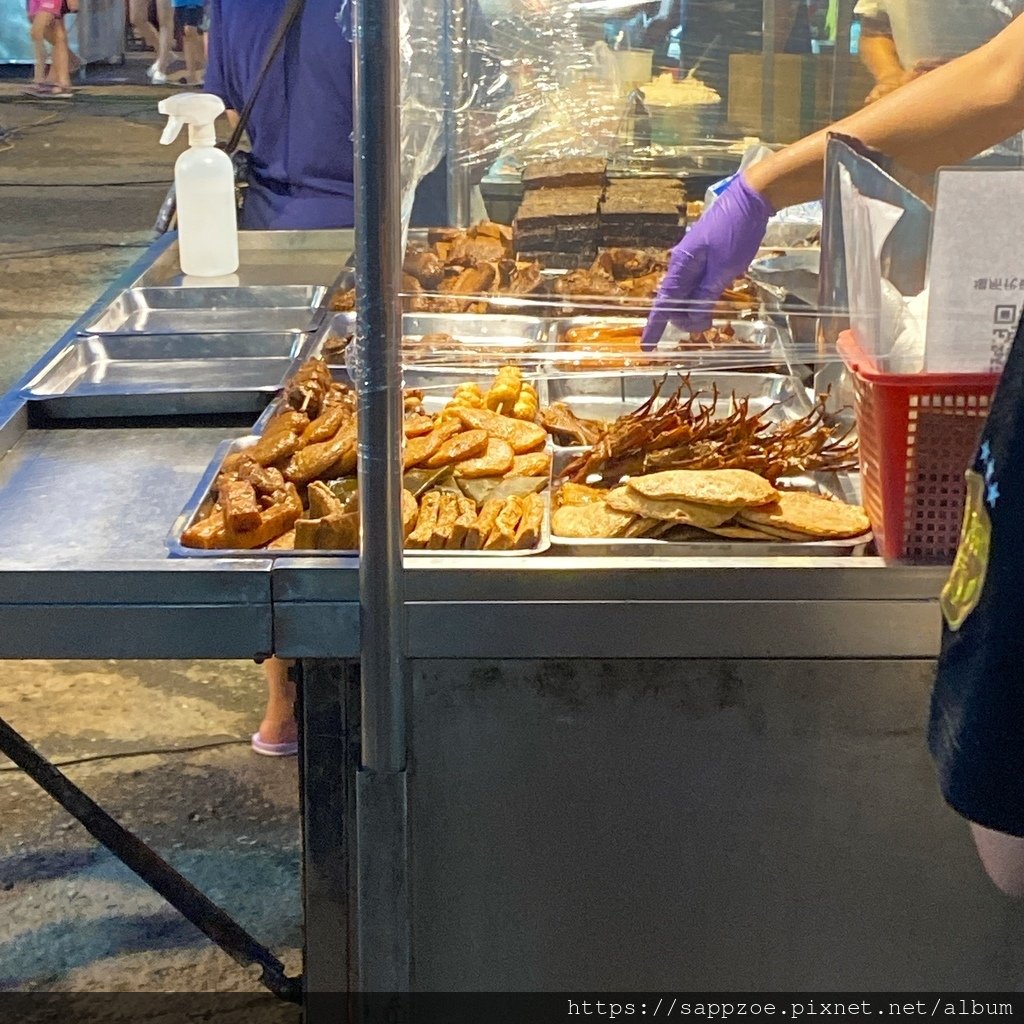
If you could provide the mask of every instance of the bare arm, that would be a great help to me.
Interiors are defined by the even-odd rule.
[[[229,126],[232,131],[236,128],[239,121],[239,113],[232,109],[226,109],[225,114]]]
[[[981,860],[986,872],[999,889],[1008,895],[1015,896],[1024,896],[1024,839],[993,831],[971,822],[971,831]]]
[[[905,83],[906,75],[893,39],[889,30],[887,21],[863,18],[862,23],[862,32],[859,50],[862,61],[871,74],[875,82],[875,87],[866,99],[872,103]]]
[[[811,135],[751,167],[745,174],[750,185],[766,196],[775,209],[820,197],[827,132],[832,131],[855,137],[866,145],[893,158],[918,173],[931,173],[940,166],[962,162],[1024,128],[1024,19],[1017,19],[987,44],[929,73],[827,129]]]

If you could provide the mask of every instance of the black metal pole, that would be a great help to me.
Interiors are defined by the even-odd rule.
[[[261,982],[274,994],[290,1002],[300,1002],[301,982],[286,976],[284,965],[221,909],[136,836],[124,828],[44,757],[4,720],[0,718],[0,750],[85,827],[90,834],[189,921],[242,966],[258,965],[261,969]]]
[[[401,314],[399,302],[402,256],[401,193],[399,0],[357,0],[354,9],[357,332],[351,372],[359,394],[360,601],[361,721],[362,760],[356,788],[359,987],[364,991],[388,992],[407,991],[411,983],[411,930],[409,917],[406,764],[406,700],[401,506],[403,398],[400,362]]]

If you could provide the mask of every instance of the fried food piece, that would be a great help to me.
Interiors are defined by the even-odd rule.
[[[522,514],[520,522],[517,528],[513,547],[518,550],[534,548],[539,544],[544,513],[544,502],[539,494],[529,494],[522,499]]]
[[[471,479],[502,476],[513,470],[515,458],[511,445],[502,439],[487,435],[485,431],[486,444],[484,452],[477,457],[462,461],[454,467],[454,473],[457,478]],[[536,458],[536,456],[524,456],[524,458]]]
[[[507,499],[495,520],[494,525],[484,544],[484,550],[512,550],[515,545],[517,528],[522,518],[524,505],[524,499],[515,496]]]
[[[461,550],[468,532],[476,520],[477,516],[477,509],[476,504],[472,499],[462,496],[456,496],[458,514],[450,536],[447,541],[445,547],[449,550]]]
[[[547,451],[514,456],[511,468],[507,475],[528,477],[535,476],[546,476],[550,474],[551,468],[551,455]]]
[[[300,551],[317,550],[317,535],[320,523],[320,519],[301,519],[296,522],[293,532],[294,540],[294,549]]]
[[[505,505],[505,498],[491,498],[485,502],[474,522],[468,530],[464,546],[468,550],[477,550],[481,549],[489,536],[500,513]]]
[[[859,536],[869,531],[870,523],[863,509],[808,492],[784,491],[779,493],[776,503],[742,510],[738,517],[741,523],[775,535],[793,534],[802,539],[845,539]]]
[[[219,505],[215,506],[211,515],[195,524],[183,533],[182,542],[185,546],[203,549],[244,549],[249,550],[262,547],[291,529],[302,514],[302,504],[294,487],[286,484],[280,501],[261,511],[259,527],[242,533],[228,529],[224,522],[223,510]]]
[[[334,405],[323,412],[305,428],[301,436],[302,442],[304,446],[329,440],[335,436],[349,415],[349,411],[342,405]]]
[[[569,406],[556,402],[543,410],[540,414],[541,425],[557,440],[564,444],[593,445],[599,440],[603,429],[602,425],[594,421],[581,419],[575,415]]]
[[[420,251],[408,250],[403,263],[403,273],[416,279],[427,291],[434,291],[440,283],[444,273],[444,263],[436,253],[429,251]]]
[[[436,550],[444,549],[447,545],[453,534],[456,522],[459,516],[458,496],[452,492],[445,491],[441,495],[436,522],[427,547]]]
[[[356,296],[355,288],[344,291],[336,291],[332,297],[330,307],[332,311],[341,312],[350,312],[355,310]]]
[[[620,486],[607,493],[605,501],[609,507],[615,511],[678,523],[684,523],[702,528],[717,527],[732,519],[738,511],[734,508],[720,507],[690,503],[677,499],[659,500],[646,497],[631,490],[626,486]]]
[[[250,458],[262,467],[270,466],[294,454],[301,445],[301,434],[309,424],[309,418],[305,413],[289,410],[274,417],[268,424],[264,434],[252,449],[247,452]]]
[[[434,455],[446,441],[458,434],[462,428],[459,420],[446,420],[437,424],[429,434],[409,439],[405,445],[403,453],[403,468],[408,470],[424,463]]]
[[[519,397],[513,407],[511,414],[513,418],[532,422],[536,419],[539,409],[539,401],[536,389],[533,385],[527,382],[522,385]]]
[[[487,450],[489,437],[485,430],[468,430],[459,433],[442,443],[434,455],[427,459],[425,463],[427,468],[436,468],[461,462],[467,459],[473,459],[481,455]]]
[[[489,434],[507,441],[512,447],[515,454],[523,454],[542,446],[546,443],[546,432],[540,426],[497,414],[488,410],[468,409],[458,408],[456,411],[460,420],[467,429],[484,429]]]
[[[257,500],[255,489],[250,482],[240,480],[233,480],[225,483],[218,491],[218,499],[221,506],[226,530],[242,533],[257,529],[261,523],[261,508]]]
[[[342,476],[347,471],[351,471],[351,467],[345,468],[343,464],[354,463],[356,454],[357,426],[355,422],[349,422],[338,431],[337,435],[328,441],[307,446],[294,454],[284,469],[284,476],[293,483],[300,484],[307,483],[334,469]]]
[[[767,480],[749,471],[736,469],[716,470],[678,470],[656,473],[629,479],[627,487],[644,497],[662,500],[679,499],[690,503],[735,508],[764,505],[777,500],[778,493]]]
[[[334,514],[339,514],[345,511],[345,505],[327,485],[320,481],[315,481],[309,485],[307,493],[308,519],[319,519]]]
[[[419,512],[419,507],[415,497],[409,490],[403,488],[401,499],[401,504],[403,527],[403,536],[406,540],[414,529],[416,525]]]
[[[561,537],[580,539],[595,538],[615,538],[624,536],[636,517],[628,513],[619,512],[610,508],[602,501],[595,501],[582,505],[563,505],[552,514],[552,532]]]
[[[478,384],[474,382],[460,383],[455,389],[450,406],[464,406],[470,408],[483,408],[485,403],[483,395]]]
[[[471,296],[482,295],[489,292],[497,279],[498,273],[496,266],[489,262],[480,262],[462,271],[455,276],[442,282],[439,288],[439,292],[461,296]]]
[[[293,528],[271,542],[267,546],[268,550],[293,550],[296,548],[295,539],[295,529]]]
[[[252,484],[257,494],[262,495],[271,495],[284,487],[284,476],[277,468],[262,466],[247,456],[237,467],[235,472],[237,479],[245,480]]]
[[[324,399],[331,390],[334,382],[329,368],[324,360],[317,358],[311,358],[304,363],[286,383],[284,389],[284,401],[293,409],[306,413],[311,419],[322,411],[321,406]]]
[[[424,495],[420,503],[418,516],[415,527],[406,539],[406,546],[413,549],[421,549],[426,548],[430,541],[437,523],[438,514],[440,507],[442,492],[434,490]]]
[[[558,492],[559,505],[578,506],[595,503],[603,503],[608,491],[586,485],[567,482],[561,486]]]
[[[404,421],[403,428],[406,438],[411,438],[424,436],[430,433],[434,427],[434,420],[431,416],[420,414],[414,415],[407,415]]]
[[[334,513],[319,520],[315,540],[315,550],[353,551],[358,550],[359,544],[359,511],[347,511],[340,513]]]
[[[500,368],[493,384],[484,398],[484,403],[487,409],[499,413],[511,414],[519,398],[523,385],[522,376],[518,367],[507,365]]]

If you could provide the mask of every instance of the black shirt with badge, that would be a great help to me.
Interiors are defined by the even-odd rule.
[[[1024,320],[1018,329],[968,476],[968,496],[960,548],[942,599],[944,633],[931,709],[929,743],[945,799],[962,816],[989,829],[1024,837]]]

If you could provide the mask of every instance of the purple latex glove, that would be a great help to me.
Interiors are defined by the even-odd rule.
[[[699,332],[711,327],[711,308],[727,287],[748,269],[763,239],[769,219],[774,212],[765,197],[750,186],[741,174],[729,186],[671,252],[668,269],[662,282],[642,338],[642,348],[647,352],[656,346],[669,322],[685,332]],[[678,308],[681,303],[687,304],[685,309]]]

